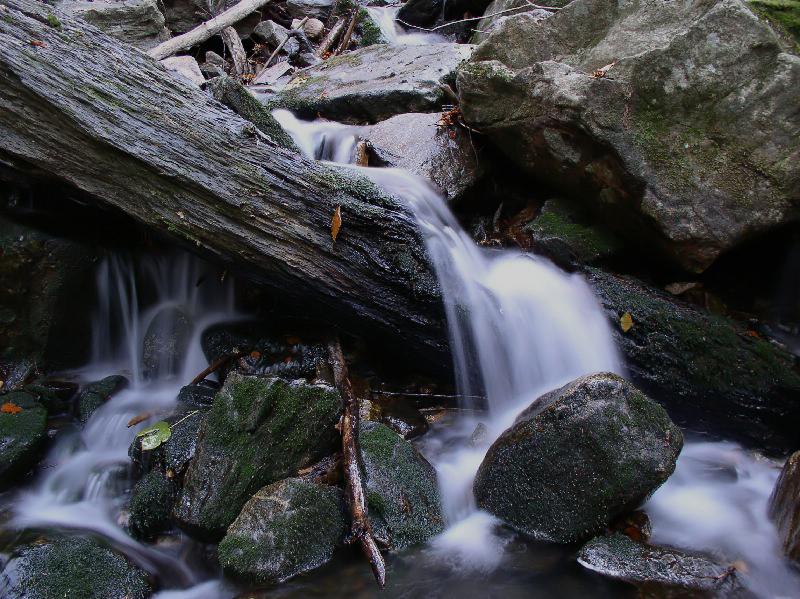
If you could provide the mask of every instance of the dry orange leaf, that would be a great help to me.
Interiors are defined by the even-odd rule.
[[[127,428],[130,428],[146,420],[152,416],[152,412],[145,412],[137,415],[130,419],[127,424]]]
[[[633,326],[633,320],[631,315],[629,312],[625,312],[620,319],[620,326],[623,332],[627,333]]]
[[[4,413],[13,414],[17,414],[23,411],[23,408],[11,402],[5,402],[0,408],[0,412]]]
[[[336,241],[338,235],[342,225],[341,206],[337,205],[334,211],[331,222],[331,235],[334,242]]]
[[[30,40],[29,41],[30,45],[34,46],[35,47],[39,47],[43,48],[46,47],[46,43],[42,41],[33,39],[32,39]]]

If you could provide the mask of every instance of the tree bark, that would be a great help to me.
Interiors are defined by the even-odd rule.
[[[0,0],[0,166],[47,174],[165,234],[203,250],[236,269],[271,286],[279,296],[338,326],[389,338],[406,353],[413,348],[444,365],[447,361],[441,302],[419,232],[403,203],[346,168],[336,168],[300,157],[193,86],[171,76],[158,62],[81,21],[33,0]],[[330,239],[331,215],[338,204],[342,207],[342,227],[335,244]],[[53,11],[61,23],[53,27],[47,17]]]
[[[233,64],[233,76],[240,78],[251,73],[251,70],[247,59],[247,55],[239,35],[233,27],[228,26],[220,32],[222,38],[225,46],[230,54]]]
[[[217,16],[201,24],[192,30],[164,42],[148,51],[149,55],[157,60],[161,60],[181,51],[206,41],[224,29],[236,23],[267,4],[270,0],[244,0],[226,10]]]

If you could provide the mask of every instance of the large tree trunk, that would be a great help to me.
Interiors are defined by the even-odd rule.
[[[413,219],[401,204],[361,177],[304,159],[279,144],[193,86],[173,78],[152,58],[103,34],[97,29],[34,0],[0,0],[0,164],[49,174],[118,209],[153,228],[202,248],[278,289],[285,298],[313,300],[312,306],[345,328],[368,322],[373,332],[386,333],[432,355],[443,356],[443,328],[438,290]],[[343,222],[335,243],[331,237],[331,217],[339,204]]]

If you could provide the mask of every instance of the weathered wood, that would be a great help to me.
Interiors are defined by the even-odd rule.
[[[358,7],[353,10],[348,27],[343,36],[342,41],[335,53],[340,54],[348,50],[355,27],[361,10]]]
[[[343,18],[337,17],[335,22],[325,37],[320,44],[317,50],[316,55],[320,58],[332,48],[345,26],[346,22]]]
[[[233,27],[229,26],[221,30],[220,34],[233,62],[233,75],[238,78],[252,73],[251,69],[247,59],[247,55],[239,35]]]
[[[267,4],[270,0],[244,0],[224,11],[215,17],[199,25],[190,31],[170,39],[149,50],[148,54],[157,60],[161,60],[181,51],[206,41],[224,29],[236,23]]]
[[[292,32],[296,30],[300,30],[305,24],[308,21],[309,17],[304,17],[297,27],[290,31],[284,39],[280,42],[272,53],[267,60],[264,66],[265,69],[269,67],[274,59],[283,48],[287,42],[292,36]]]
[[[344,408],[341,424],[341,430],[343,449],[343,466],[345,482],[345,495],[352,518],[351,529],[352,540],[358,542],[369,562],[378,585],[382,589],[385,585],[386,574],[384,559],[374,539],[368,516],[368,510],[361,477],[361,459],[358,447],[359,401],[353,390],[339,340],[338,339],[328,345],[331,366],[333,371],[335,384],[341,395],[344,403]]]
[[[406,353],[412,348],[426,350],[445,364],[441,303],[415,222],[402,203],[348,169],[329,166],[296,155],[192,85],[168,74],[161,64],[102,33],[97,29],[34,0],[0,0],[0,163],[15,169],[47,174],[165,234],[196,247],[274,288],[278,297],[340,327],[389,338]],[[335,245],[330,238],[330,218],[336,205],[341,205],[343,224]],[[52,10],[61,22],[53,27],[47,17]]]

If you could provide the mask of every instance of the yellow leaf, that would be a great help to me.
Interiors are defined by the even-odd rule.
[[[339,233],[342,223],[341,211],[341,207],[337,205],[334,211],[331,222],[331,235],[334,242],[335,242]]]
[[[631,314],[627,312],[625,312],[620,319],[620,326],[623,332],[627,333],[633,326],[633,320]]]

